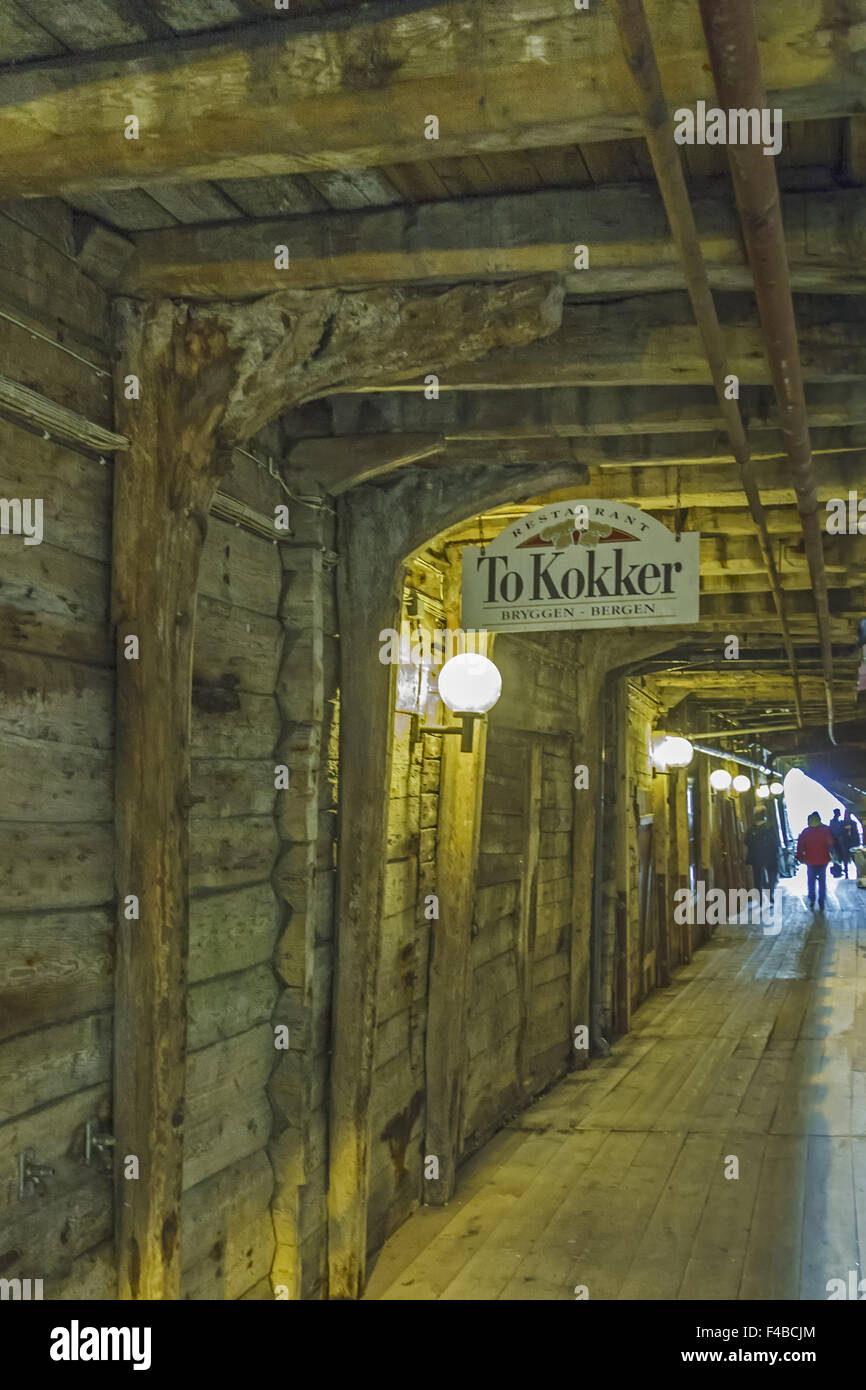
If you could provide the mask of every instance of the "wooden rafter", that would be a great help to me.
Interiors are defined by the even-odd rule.
[[[582,189],[543,189],[527,193],[478,197],[357,212],[263,219],[141,232],[113,248],[114,285],[133,294],[176,294],[200,298],[265,294],[284,287],[288,272],[275,265],[275,245],[289,245],[291,285],[301,288],[360,288],[383,284],[447,282],[543,273],[563,275],[569,291],[580,294],[649,293],[682,288],[684,283],[661,200],[653,183]],[[782,197],[793,288],[798,291],[865,293],[866,283],[857,253],[866,227],[866,195],[860,189],[788,194]],[[722,291],[752,288],[733,205],[710,188],[694,197],[694,210],[713,287]],[[575,271],[575,244],[589,247],[588,267]]]
[[[319,168],[342,169],[429,158],[432,147],[438,157],[621,138],[642,132],[629,75],[620,58],[612,11],[603,4],[579,12],[540,0],[527,0],[514,12],[494,0],[462,0],[440,5],[380,6],[299,20],[290,13],[267,24],[25,65],[0,75],[0,182],[7,196],[56,194],[65,190],[135,187],[166,180],[253,177]],[[762,14],[760,60],[770,102],[784,107],[786,121],[852,114],[863,105],[856,18],[844,0],[828,0],[821,6],[770,6]],[[696,8],[653,0],[647,5],[652,32],[661,39],[663,86],[673,107],[714,97]],[[424,132],[428,113],[440,120],[436,146]],[[139,119],[139,139],[123,138],[128,115]]]

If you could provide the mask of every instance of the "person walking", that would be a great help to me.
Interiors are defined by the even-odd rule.
[[[834,877],[841,877],[841,866],[846,863],[845,830],[838,806],[834,811],[829,826],[834,842],[831,852],[831,856],[835,862],[831,870]]]
[[[772,896],[775,889],[778,876],[778,838],[775,828],[769,822],[765,812],[758,810],[754,823],[744,836],[747,849],[746,861],[752,868],[756,887],[762,890],[767,889]]]
[[[799,861],[806,864],[807,870],[808,896],[809,907],[814,910],[816,886],[818,891],[818,906],[820,911],[824,910],[826,899],[826,875],[827,867],[836,848],[836,839],[830,826],[824,825],[818,812],[814,812],[809,815],[807,828],[800,834],[797,844],[797,857]]]
[[[851,861],[853,850],[859,848],[861,843],[860,831],[857,822],[852,816],[850,811],[846,811],[842,824],[841,834],[842,850],[841,862],[844,868],[844,876],[848,879],[848,868]]]

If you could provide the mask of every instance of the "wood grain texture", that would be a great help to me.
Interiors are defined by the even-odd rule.
[[[354,289],[386,284],[430,284],[547,273],[561,275],[571,293],[643,293],[651,281],[653,292],[683,288],[684,282],[661,199],[653,183],[579,189],[559,188],[520,194],[457,199],[411,206],[281,219],[142,232],[134,236],[135,251],[118,278],[123,291],[140,295],[173,294],[203,299],[268,293],[283,287],[287,271],[274,268],[274,246],[289,244],[293,287]],[[866,221],[866,197],[861,189],[786,194],[781,198],[793,291],[862,294],[866,288],[858,263],[858,248]],[[694,212],[713,289],[747,291],[751,284],[733,207],[705,185],[694,186]],[[574,271],[575,243],[590,247],[589,267]],[[699,351],[692,366],[704,365]]]
[[[1,181],[9,196],[135,187],[181,179],[221,179],[353,169],[431,157],[423,119],[431,111],[441,120],[435,154],[444,157],[616,139],[642,133],[628,71],[620,60],[613,15],[603,6],[565,18],[548,0],[527,0],[514,15],[490,0],[461,1],[405,11],[365,12],[348,25],[342,16],[286,28],[273,23],[238,34],[210,34],[143,46],[123,58],[76,55],[9,70],[2,76]],[[857,23],[839,0],[822,8],[775,9],[764,17],[759,45],[763,77],[772,98],[783,103],[788,120],[850,114],[860,109]],[[689,3],[651,1],[648,18],[659,49],[664,89],[673,107],[714,96],[698,15]],[[139,141],[122,138],[131,89],[142,129]]]

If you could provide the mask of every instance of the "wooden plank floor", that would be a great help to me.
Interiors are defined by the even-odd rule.
[[[445,1209],[421,1208],[389,1240],[374,1262],[365,1298],[395,1300],[574,1299],[576,1286],[585,1285],[590,1299],[826,1299],[829,1278],[866,1277],[866,893],[852,881],[830,882],[825,916],[808,911],[799,880],[783,882],[776,900],[784,921],[779,936],[764,936],[759,925],[722,926],[666,989],[655,992],[636,1013],[632,1032],[613,1046],[612,1055],[561,1081],[464,1165],[454,1201]]]

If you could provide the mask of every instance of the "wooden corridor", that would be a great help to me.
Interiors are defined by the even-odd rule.
[[[613,1046],[612,1055],[568,1076],[500,1132],[463,1167],[454,1201],[446,1208],[421,1208],[389,1239],[374,1265],[365,1296],[369,1299],[575,1299],[575,1286],[586,1285],[590,1299],[827,1299],[827,1280],[866,1272],[866,895],[853,881],[829,882],[826,916],[809,912],[797,881],[783,881],[776,898],[784,923],[777,937],[763,936],[760,925],[719,927],[708,944],[638,1011],[632,1031]],[[726,1158],[739,1159],[739,1179],[725,1178]]]

